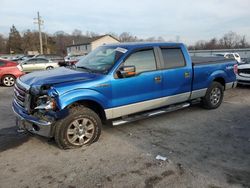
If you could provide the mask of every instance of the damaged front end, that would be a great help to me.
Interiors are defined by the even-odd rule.
[[[17,117],[16,123],[19,128],[29,131],[42,136],[49,137],[53,137],[54,131],[54,126],[55,121],[59,119],[67,113],[67,112],[59,110],[57,100],[58,94],[55,89],[48,85],[38,86],[33,86],[31,87],[20,81],[18,78],[16,84],[14,88],[14,98],[12,106],[13,110]]]

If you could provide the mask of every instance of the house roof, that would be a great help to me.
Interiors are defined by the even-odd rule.
[[[107,35],[103,35],[92,37],[87,37],[82,40],[84,41],[81,41],[81,43],[70,45],[66,47],[80,46],[83,45],[87,45],[97,40],[106,36],[109,36],[113,38],[118,41],[119,41],[119,40],[111,35],[105,34]]]

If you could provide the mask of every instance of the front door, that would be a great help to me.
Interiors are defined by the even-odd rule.
[[[34,71],[35,67],[36,60],[34,59],[30,59],[25,61],[21,64],[21,66],[24,72],[30,72]]]
[[[135,66],[136,70],[135,76],[126,78],[121,78],[117,77],[112,80],[112,98],[113,114],[113,118],[114,118],[150,109],[156,108],[160,105],[158,100],[156,99],[162,97],[162,71],[157,69],[157,65],[155,53],[154,49],[145,49],[134,52],[125,60],[122,66]]]
[[[46,65],[49,61],[46,59],[40,58],[38,58],[36,59],[35,70],[45,70],[46,69]]]

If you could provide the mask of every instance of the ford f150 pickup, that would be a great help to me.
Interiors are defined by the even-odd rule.
[[[17,117],[17,125],[22,129],[44,136],[54,138],[60,148],[74,148],[90,144],[98,140],[101,133],[102,124],[109,123],[117,125],[187,107],[195,101],[201,102],[204,107],[208,109],[215,109],[221,105],[223,98],[224,90],[235,87],[236,81],[237,62],[223,57],[213,57],[207,58],[197,57],[192,60],[185,46],[180,43],[122,43],[118,44],[101,46],[83,58],[76,65],[69,67],[62,67],[54,70],[42,71],[28,74],[18,79],[17,80],[14,90],[13,110]]]

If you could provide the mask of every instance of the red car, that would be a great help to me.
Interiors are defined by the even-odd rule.
[[[5,86],[10,87],[14,85],[15,83],[16,78],[17,78],[24,74],[24,73],[20,71],[17,67],[18,64],[14,62],[8,60],[0,59],[0,82]]]

